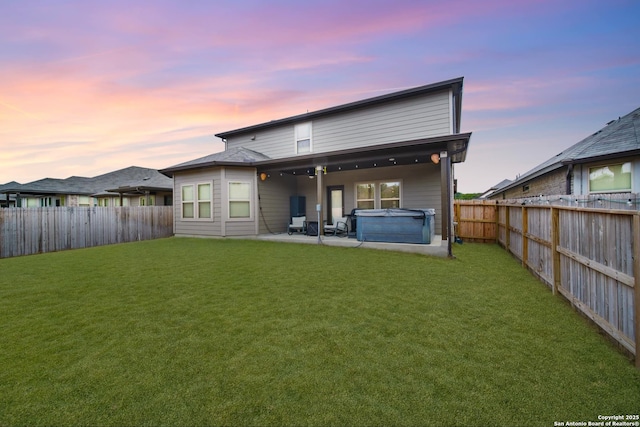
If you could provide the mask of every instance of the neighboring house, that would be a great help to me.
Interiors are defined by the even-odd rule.
[[[174,201],[172,196],[173,186],[172,180],[154,169],[133,166],[108,173],[91,178],[74,176],[66,179],[57,179],[47,178],[25,184],[13,182],[0,186],[0,191],[3,207],[12,206],[18,207],[75,206],[136,206],[169,205]]]
[[[355,208],[430,208],[436,211],[436,233],[450,241],[453,173],[452,164],[464,161],[471,133],[460,133],[460,124],[463,78],[457,78],[304,114],[217,134],[226,145],[225,151],[166,168],[162,172],[174,178],[175,234],[179,236],[249,236],[272,232],[285,232],[292,216],[293,203],[297,214],[305,214],[308,221],[316,221],[320,224],[348,214]]]
[[[515,199],[539,196],[562,195],[584,195],[622,193],[640,193],[640,107],[626,115],[608,123],[605,127],[524,174],[509,184],[494,191],[488,197],[492,199]]]
[[[0,199],[0,208],[12,207],[16,207],[16,199],[15,195],[8,195]],[[13,188],[22,185],[14,181],[8,183],[0,186],[0,194],[3,194],[3,189]]]
[[[487,190],[479,196],[478,195],[478,199],[486,199],[492,194],[498,190],[512,183],[512,181],[508,179],[503,179],[500,183],[496,184],[489,189]]]

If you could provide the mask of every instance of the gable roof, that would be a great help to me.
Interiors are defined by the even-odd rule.
[[[530,170],[506,186],[496,189],[496,191],[503,191],[570,164],[576,164],[640,154],[640,107],[626,115],[610,122],[603,128]]]
[[[446,90],[453,90],[454,96],[455,126],[454,133],[460,133],[460,127],[463,77],[456,78],[436,83],[425,85],[366,99],[311,112],[242,128],[217,134],[214,136],[224,139],[240,134],[259,130],[277,126],[315,119],[321,117],[345,112],[388,102],[441,91]]]

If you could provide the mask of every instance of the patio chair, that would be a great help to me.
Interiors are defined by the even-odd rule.
[[[347,217],[338,217],[334,219],[333,224],[327,224],[325,221],[324,227],[324,231],[325,235],[344,236],[348,235],[348,230]]]
[[[291,235],[295,232],[300,233],[306,233],[306,216],[300,216],[298,217],[293,217],[291,218],[291,222],[288,227],[288,234]]]

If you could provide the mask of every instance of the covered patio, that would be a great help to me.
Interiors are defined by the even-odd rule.
[[[295,241],[302,243],[319,243],[338,246],[367,247],[423,253],[440,253],[444,246],[444,255],[451,255],[450,245],[453,238],[452,208],[454,192],[453,177],[453,164],[465,161],[470,134],[457,134],[400,142],[384,145],[353,148],[325,153],[310,154],[282,159],[271,159],[255,162],[258,176],[262,221],[273,224],[266,207],[272,203],[282,205],[284,201],[274,196],[271,189],[278,188],[278,194],[299,194],[306,197],[306,220],[322,224],[332,221],[332,217],[348,215],[352,208],[361,208],[353,204],[355,198],[353,187],[359,182],[376,179],[379,183],[398,180],[403,182],[404,203],[393,207],[436,208],[437,227],[433,224],[437,240],[428,244],[379,243],[324,236],[323,227],[319,226],[320,238],[312,236],[291,236],[279,234],[280,230],[272,226],[261,228],[258,238],[268,240]],[[342,215],[333,214],[331,191],[335,188],[341,188],[347,201],[341,204]],[[431,203],[423,205],[427,198]]]

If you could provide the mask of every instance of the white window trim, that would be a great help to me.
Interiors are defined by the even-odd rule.
[[[357,208],[358,199],[357,194],[357,189],[358,185],[367,184],[374,184],[374,205],[373,209],[381,209],[381,197],[380,186],[382,183],[393,182],[397,182],[400,184],[399,199],[399,206],[402,207],[403,205],[403,189],[404,185],[402,179],[398,179],[390,178],[392,179],[375,180],[371,180],[358,182],[354,183],[354,206]]]
[[[631,160],[623,161],[601,163],[599,164],[594,164],[586,166],[586,184],[589,194],[596,194],[619,193],[634,193],[634,162]],[[590,177],[592,168],[600,168],[610,166],[624,165],[626,163],[630,163],[630,189],[612,190],[591,190],[591,181]]]
[[[295,124],[294,133],[294,154],[304,154],[313,153],[313,129],[312,122],[307,122],[303,123]],[[298,143],[301,139],[298,136],[299,129],[303,126],[309,126],[309,151],[300,153],[298,150]]]
[[[254,217],[254,207],[253,192],[254,194],[253,183],[249,180],[228,180],[226,187],[227,195],[226,199],[227,207],[227,221],[253,221]],[[230,205],[232,201],[249,201],[249,217],[231,217],[231,209]],[[231,194],[230,187],[231,184],[238,184],[236,183],[249,184],[249,195],[248,199],[231,199],[230,192]]]
[[[213,221],[214,215],[213,190],[213,181],[203,181],[201,182],[193,182],[185,183],[180,185],[180,201],[179,205],[180,209],[180,217],[182,221],[190,221],[209,222]],[[199,190],[198,186],[205,184],[210,186],[209,196],[210,210],[211,217],[207,218],[199,218]],[[184,212],[183,206],[185,202],[182,200],[183,188],[189,186],[193,187],[194,200],[186,203],[193,203],[194,218],[186,218],[183,216]]]

